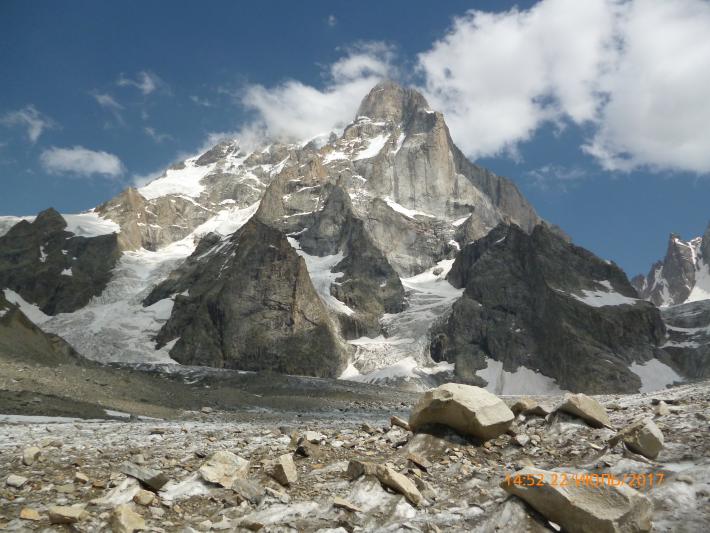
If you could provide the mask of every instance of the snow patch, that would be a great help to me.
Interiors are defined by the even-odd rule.
[[[652,359],[642,364],[634,363],[630,365],[629,369],[641,379],[642,384],[639,392],[651,392],[664,389],[675,382],[683,381],[683,378],[679,375],[669,366],[657,359]]]
[[[66,276],[73,276],[73,272],[71,267],[62,270],[61,275]]]
[[[416,215],[432,218],[436,217],[433,215],[418,211],[409,209],[397,203],[387,196],[384,200],[390,208],[397,212],[402,214],[411,219],[414,219]]]
[[[699,258],[697,265],[697,269],[695,273],[695,283],[688,297],[684,302],[692,302],[710,299],[710,267],[704,263],[703,259]]]
[[[390,136],[389,134],[385,133],[386,134],[381,134],[369,140],[368,145],[362,150],[354,157],[353,156],[353,161],[372,158],[379,154],[382,149],[385,145]]]
[[[335,311],[350,316],[355,313],[352,309],[336,298],[330,292],[330,286],[345,274],[337,272],[332,272],[333,268],[345,258],[342,253],[320,257],[310,255],[301,250],[299,241],[292,237],[288,237],[288,241],[300,256],[304,258],[308,272],[315,289],[323,302]]]
[[[61,214],[67,223],[66,231],[73,233],[77,236],[92,237],[120,232],[120,226],[116,223],[110,220],[104,218],[92,211],[76,214]],[[32,223],[37,218],[34,216],[24,216],[20,217],[12,216],[2,216],[0,219],[0,236],[4,235],[16,224],[22,220]]]
[[[200,182],[215,169],[216,163],[198,167],[195,163],[198,158],[194,157],[185,161],[185,166],[181,169],[168,169],[163,176],[138,189],[139,193],[148,200],[172,194],[178,194],[193,198],[199,197],[204,190],[204,185]]]
[[[7,301],[18,306],[23,313],[35,324],[42,324],[52,318],[52,317],[43,313],[37,305],[28,302],[17,293],[9,289],[4,289],[4,295]]]
[[[558,386],[554,379],[523,366],[519,366],[514,372],[504,371],[502,362],[490,358],[486,358],[487,367],[475,373],[487,382],[486,390],[498,395],[523,395],[528,394],[547,395],[558,394],[566,392]]]

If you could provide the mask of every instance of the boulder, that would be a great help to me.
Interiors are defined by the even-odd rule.
[[[297,481],[298,477],[297,470],[291,454],[282,454],[277,460],[271,472],[272,477],[283,486],[287,486]]]
[[[519,497],[549,520],[561,526],[563,530],[573,533],[613,533],[650,531],[651,525],[652,503],[646,496],[625,484],[615,485],[608,483],[601,483],[597,486],[587,483],[577,483],[573,480],[564,486],[554,481],[553,472],[531,467],[527,467],[515,473],[523,480],[521,484],[502,482],[501,487],[508,492]]]
[[[200,467],[199,472],[203,479],[208,482],[218,484],[226,488],[231,488],[236,480],[246,478],[249,468],[249,462],[229,451],[221,450],[212,454],[208,460]]]
[[[615,444],[618,440],[622,440],[628,449],[635,453],[642,455],[650,459],[655,459],[663,448],[664,444],[664,438],[662,433],[655,423],[649,417],[635,422],[620,431],[619,434],[611,440]]]
[[[116,507],[112,513],[111,524],[114,533],[134,533],[132,532],[146,529],[146,525],[142,516],[135,512],[129,504],[123,504]]]
[[[79,506],[51,506],[48,510],[49,519],[51,524],[72,524],[83,520],[89,516],[89,513],[85,511],[83,507]]]
[[[25,466],[30,466],[36,462],[39,457],[41,453],[41,449],[35,446],[31,446],[23,450],[23,454],[22,461]]]
[[[416,432],[426,425],[439,424],[447,426],[464,435],[469,435],[482,440],[488,440],[496,437],[506,432],[514,419],[514,415],[504,402],[494,395],[479,387],[452,383],[448,383],[428,391],[421,397],[411,414],[409,422],[412,431]]]
[[[577,394],[567,394],[562,403],[557,410],[571,414],[587,422],[590,426],[598,428],[611,426],[606,410],[598,401],[584,394],[581,393]]]

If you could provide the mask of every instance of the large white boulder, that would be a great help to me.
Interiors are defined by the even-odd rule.
[[[428,391],[422,396],[410,415],[409,423],[412,431],[416,432],[424,426],[430,424],[439,424],[447,426],[464,435],[469,435],[485,441],[494,438],[505,432],[510,426],[514,418],[514,414],[501,399],[481,388],[462,384],[448,383]]]

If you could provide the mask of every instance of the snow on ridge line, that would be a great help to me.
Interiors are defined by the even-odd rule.
[[[195,199],[201,195],[205,188],[201,183],[202,179],[215,169],[216,163],[203,166],[195,166],[196,156],[185,161],[185,166],[181,169],[168,169],[162,176],[139,188],[138,191],[143,197],[149,200],[172,194],[181,194]]]
[[[67,224],[66,231],[82,237],[94,237],[114,233],[120,233],[120,226],[116,223],[100,216],[92,210],[83,213],[73,214],[61,214]],[[0,216],[0,236],[4,235],[16,224],[23,220],[32,223],[36,218],[36,216]]]

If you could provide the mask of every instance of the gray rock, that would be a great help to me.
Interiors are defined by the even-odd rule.
[[[40,448],[34,446],[23,449],[22,461],[24,465],[29,466],[35,463],[40,456],[41,452]]]
[[[240,457],[233,453],[225,450],[215,451],[200,468],[199,473],[204,480],[208,482],[218,484],[226,488],[231,488],[236,480],[246,478],[249,470],[249,461]]]
[[[502,482],[501,487],[510,493],[518,496],[552,522],[559,524],[565,531],[585,533],[613,533],[645,531],[651,531],[652,503],[646,496],[624,484],[617,486],[611,484],[603,483],[596,487],[590,484],[572,482],[565,486],[553,482],[553,472],[527,466],[515,474],[525,481],[520,484]]]
[[[151,490],[155,492],[159,491],[169,480],[167,476],[161,472],[147,468],[128,462],[124,462],[120,467],[121,472],[136,479]]]
[[[76,505],[72,506],[50,506],[48,509],[48,513],[49,519],[51,524],[73,524],[83,520],[89,517],[89,513],[85,511],[82,505]]]
[[[655,459],[663,448],[664,444],[664,440],[662,432],[650,418],[646,418],[635,422],[620,431],[616,439],[621,439],[627,447],[631,451],[642,455],[650,459]]]
[[[271,471],[272,477],[283,486],[288,486],[294,483],[298,480],[298,473],[291,454],[283,454],[278,458]]]
[[[18,475],[14,474],[10,474],[6,479],[6,485],[15,488],[21,488],[28,482],[28,478]]]
[[[610,427],[611,423],[604,407],[596,400],[584,394],[580,393],[578,394],[567,394],[562,403],[558,408],[559,411],[566,412],[582,419],[593,427]]]
[[[113,511],[111,521],[111,526],[114,533],[134,533],[132,532],[146,529],[145,521],[142,516],[135,512],[131,506],[127,504],[123,504],[116,507]]]
[[[477,387],[451,383],[447,383],[427,392],[422,396],[410,415],[409,425],[415,433],[427,425],[436,424],[444,425],[452,428],[463,435],[469,435],[484,440],[492,439],[504,433],[510,426],[514,418],[513,414],[503,401],[485,390]]]

